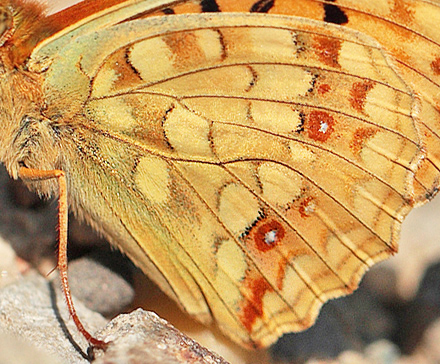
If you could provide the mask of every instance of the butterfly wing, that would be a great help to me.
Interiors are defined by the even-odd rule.
[[[316,22],[286,17],[230,14],[203,14],[134,20],[99,29],[74,39],[51,55],[45,78],[46,116],[57,123],[61,137],[62,165],[68,176],[71,204],[148,274],[188,312],[204,322],[215,321],[230,337],[246,346],[268,346],[285,332],[302,330],[312,325],[324,301],[355,290],[366,268],[395,252],[400,223],[410,209],[414,174],[422,154],[414,117],[416,104],[413,95],[395,71],[391,60],[374,40],[357,33]]]
[[[314,4],[308,0],[299,2],[298,7],[289,10],[289,14],[293,15],[310,17],[315,19],[327,21],[335,21],[347,27],[358,30],[373,37],[390,53],[395,57],[399,73],[418,96],[421,102],[418,113],[419,127],[427,153],[426,157],[416,174],[415,183],[415,191],[419,202],[423,203],[432,198],[438,190],[440,163],[440,107],[438,96],[440,92],[440,35],[437,30],[440,19],[440,3],[436,1],[377,1],[365,3],[354,0],[348,0],[338,1],[337,6],[326,1],[319,1]],[[304,15],[304,11],[297,11],[304,8],[315,9]],[[278,9],[282,8],[282,4],[278,4]],[[330,14],[339,14],[335,18]]]
[[[170,4],[171,13],[180,13],[212,11],[233,12],[256,12],[303,17],[336,24],[359,31],[372,37],[381,44],[384,49],[395,57],[397,70],[421,101],[417,115],[419,129],[426,151],[426,158],[422,161],[416,174],[414,185],[417,202],[421,204],[431,200],[438,190],[440,174],[440,105],[438,96],[440,91],[440,36],[438,30],[440,19],[440,1],[406,0],[402,1],[386,0],[363,2],[356,0],[343,0],[336,3],[328,0],[277,0],[273,1],[261,0],[244,0],[239,2],[226,0],[215,1],[198,1],[192,4],[182,3]]]
[[[419,166],[414,182],[416,201],[420,204],[427,202],[437,193],[440,176],[440,109],[438,97],[440,80],[440,36],[436,31],[440,18],[440,7],[438,1],[407,0],[403,1],[374,1],[367,4],[360,3],[356,0],[342,0],[337,4],[324,0],[285,0],[267,1],[243,0],[239,2],[227,0],[204,1],[158,0],[153,1],[125,0],[107,0],[97,3],[84,1],[68,11],[53,15],[55,23],[72,25],[42,44],[49,54],[68,43],[72,37],[128,19],[158,15],[211,12],[242,12],[280,14],[309,18],[336,24],[357,30],[374,38],[390,53],[395,57],[395,64],[401,76],[420,100],[417,115],[419,132],[426,151],[426,156]],[[46,66],[42,59],[52,59],[41,52],[40,66]]]

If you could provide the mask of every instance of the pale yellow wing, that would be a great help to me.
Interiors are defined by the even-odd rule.
[[[415,189],[418,202],[423,203],[429,200],[437,193],[440,175],[440,34],[439,30],[440,18],[440,3],[436,1],[412,0],[395,1],[395,0],[361,2],[357,0],[342,0],[334,4],[347,16],[347,21],[343,25],[360,31],[373,37],[391,54],[396,58],[396,64],[401,75],[407,84],[411,87],[421,100],[420,109],[418,116],[420,121],[419,128],[427,154],[425,159],[416,174],[415,183]],[[315,2],[308,0],[298,3],[299,9],[318,7],[324,10],[326,6],[323,1]],[[304,16],[302,11],[290,12],[291,15]]]
[[[416,201],[420,204],[427,202],[437,193],[440,180],[440,102],[438,95],[440,91],[440,36],[437,30],[440,19],[440,1],[408,0],[401,1],[387,0],[376,0],[365,3],[357,0],[342,0],[335,4],[325,0],[277,0],[273,2],[264,2],[252,0],[231,1],[227,0],[216,0],[217,7],[216,11],[227,12],[263,12],[296,16],[336,23],[359,31],[372,37],[395,58],[399,73],[421,101],[418,114],[419,124],[419,133],[427,155],[419,166],[414,183]],[[53,54],[66,45],[75,37],[110,26],[133,17],[157,15],[172,13],[196,13],[208,11],[203,1],[199,0],[188,1],[182,0],[114,0],[115,5],[98,12],[66,28],[37,47],[31,69],[40,70],[48,66],[52,60]]]
[[[419,204],[428,201],[438,192],[440,173],[440,35],[439,29],[440,19],[440,2],[436,0],[371,0],[367,1],[353,0],[284,0],[266,1],[244,0],[239,1],[215,0],[220,12],[241,12],[258,11],[274,14],[282,14],[309,18],[327,22],[332,22],[361,32],[372,37],[395,58],[399,73],[421,101],[419,115],[419,131],[427,154],[416,174],[415,183],[416,198]],[[186,3],[180,4],[176,3],[172,8],[175,13],[198,12],[203,10],[203,1],[197,1],[191,6]]]
[[[285,332],[303,330],[313,323],[322,304],[328,299],[353,291],[367,267],[395,252],[399,227],[412,202],[413,175],[422,154],[414,119],[416,104],[410,90],[394,70],[391,60],[374,40],[357,33],[316,22],[275,16],[216,14],[162,17],[123,23],[76,38],[58,52],[45,74],[46,116],[59,123],[61,151],[76,150],[72,155],[62,155],[60,163],[68,175],[71,205],[87,217],[188,312],[204,322],[216,321],[225,333],[241,344],[256,347],[269,345]]]

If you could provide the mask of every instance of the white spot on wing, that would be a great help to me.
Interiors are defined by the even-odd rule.
[[[276,242],[277,238],[277,230],[270,230],[272,231],[268,231],[265,235],[264,240],[267,245],[272,245]]]

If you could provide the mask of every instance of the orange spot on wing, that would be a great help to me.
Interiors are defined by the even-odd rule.
[[[352,140],[350,144],[350,148],[352,151],[355,156],[360,155],[359,154],[363,147],[367,139],[371,138],[373,136],[377,133],[377,130],[372,128],[358,128],[353,135],[353,136]]]
[[[367,81],[365,82],[360,82],[354,83],[350,91],[350,103],[353,109],[357,110],[359,112],[363,112],[364,110],[365,103],[368,92],[374,87],[374,83],[371,81]]]
[[[240,319],[244,327],[250,332],[252,331],[252,328],[257,318],[261,318],[263,315],[263,298],[267,291],[271,291],[273,290],[265,278],[253,278],[247,277],[245,282],[247,287],[246,288],[250,291],[250,295],[243,302],[243,307],[241,308]]]
[[[261,223],[256,225],[257,230],[253,238],[256,247],[259,251],[264,252],[268,251],[272,249],[281,242],[285,235],[285,231],[282,225],[278,222],[274,220],[268,221],[262,219]]]
[[[195,65],[198,65],[205,61],[205,54],[200,48],[198,41],[198,37],[192,32],[186,32],[182,33],[178,33],[172,34],[167,35],[162,38],[165,42],[172,53],[172,58],[173,64],[176,69],[183,70],[190,68]]]
[[[330,136],[334,130],[335,119],[331,115],[326,112],[322,111],[312,111],[307,115],[307,119],[305,127],[308,133],[308,137],[316,141],[323,142],[327,141]]]
[[[321,95],[323,95],[329,92],[331,88],[332,87],[328,84],[323,84],[318,87],[318,93]]]
[[[339,57],[339,53],[341,48],[341,40],[337,39],[333,39],[326,37],[318,36],[314,36],[315,44],[315,52],[321,62],[331,67],[340,68],[339,61],[338,62]]]
[[[311,215],[314,211],[315,207],[315,203],[313,202],[314,198],[310,196],[305,198],[304,199],[300,204],[299,208],[299,212],[301,216],[301,217],[306,218],[311,216]]]
[[[415,11],[407,1],[398,0],[394,0],[393,8],[392,8],[390,12],[390,16],[391,18],[396,20],[408,26],[409,26],[413,23]]]
[[[286,266],[288,266],[289,263],[287,259],[285,258],[283,258],[279,260],[278,264],[277,279],[276,281],[277,287],[280,290],[284,289],[283,288],[283,283],[285,278]]]
[[[438,75],[440,74],[440,56],[433,61],[432,60],[431,67],[432,69],[435,74]]]
[[[144,84],[145,82],[135,68],[131,63],[129,59],[130,49],[122,49],[110,56],[108,60],[103,67],[107,67],[112,69],[116,73],[117,79],[113,81],[112,89],[113,93],[121,90],[125,91],[128,89],[134,89],[134,88]]]

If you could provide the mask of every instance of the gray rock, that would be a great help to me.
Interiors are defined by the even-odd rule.
[[[98,357],[94,362],[96,364],[151,364],[155,363],[168,364],[228,364],[224,359],[205,348],[176,329],[164,320],[159,318],[156,314],[138,309],[129,314],[120,315],[109,323],[105,328],[98,333],[98,337],[107,341],[110,340],[111,344],[104,354]]]
[[[67,311],[67,307],[64,298],[58,286],[35,273],[31,273],[15,283],[4,287],[0,290],[0,332],[15,336],[42,352],[55,358],[60,363],[88,363],[84,350],[89,346],[77,330]],[[106,324],[106,320],[100,315],[89,310],[80,302],[76,300],[75,305],[78,315],[92,333]],[[36,363],[33,360],[27,363]]]

